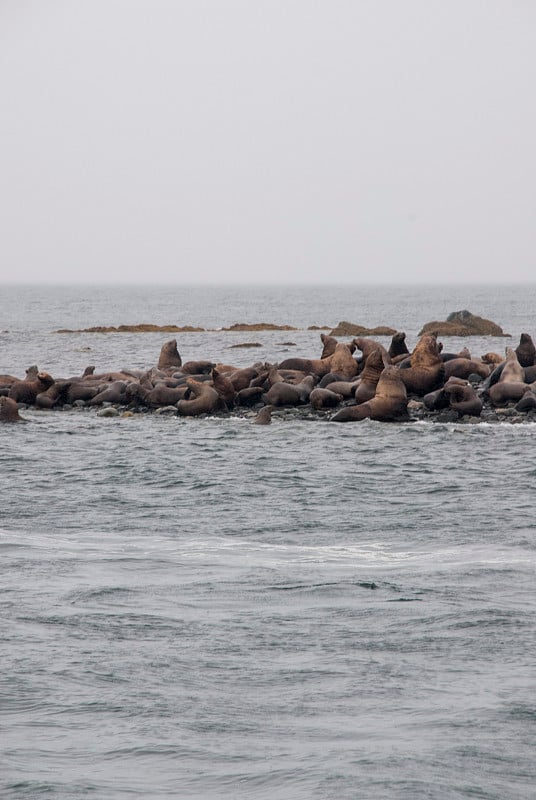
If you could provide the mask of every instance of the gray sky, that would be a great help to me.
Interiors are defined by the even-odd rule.
[[[536,275],[536,2],[530,0],[97,0],[0,0],[0,280],[10,282],[352,282],[535,281]]]

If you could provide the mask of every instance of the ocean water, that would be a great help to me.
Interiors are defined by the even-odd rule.
[[[0,798],[129,798],[432,799],[530,800],[536,787],[536,541],[534,515],[536,424],[331,424],[324,420],[277,419],[266,428],[239,417],[195,419],[150,415],[105,419],[88,410],[27,412],[28,424],[0,427],[0,540],[2,661],[0,703]],[[442,288],[318,287],[297,288],[139,287],[2,288],[0,328],[0,372],[21,375],[31,363],[58,376],[78,373],[90,362],[99,370],[153,365],[168,334],[56,334],[55,329],[142,322],[188,324],[215,329],[237,322],[287,322],[302,331],[233,333],[217,331],[176,336],[183,359],[206,358],[241,365],[321,352],[318,331],[302,330],[309,325],[334,325],[340,320],[405,329],[411,347],[422,324],[464,308],[500,323],[513,339],[449,340],[444,349],[501,352],[524,331],[535,336],[535,286]],[[249,339],[262,345],[249,351],[229,347]]]

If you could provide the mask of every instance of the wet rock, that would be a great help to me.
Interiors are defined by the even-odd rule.
[[[345,321],[340,321],[336,327],[330,331],[330,336],[352,336],[356,337],[363,336],[393,336],[397,331],[393,328],[385,326],[380,326],[371,328]]]
[[[120,416],[118,410],[112,406],[108,406],[101,409],[96,412],[96,416],[101,417],[108,418]]]
[[[419,336],[433,332],[440,336],[454,336],[458,337],[471,336],[488,336],[509,337],[511,334],[504,333],[502,329],[498,324],[484,318],[477,316],[466,310],[449,313],[446,321],[434,321],[426,323],[419,333]]]

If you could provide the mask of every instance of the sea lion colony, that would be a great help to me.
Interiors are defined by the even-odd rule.
[[[257,363],[247,368],[238,368],[205,360],[182,363],[175,338],[163,345],[157,365],[145,371],[125,369],[99,374],[89,366],[81,376],[59,378],[30,366],[23,379],[9,375],[0,375],[0,422],[20,421],[19,409],[31,406],[42,409],[105,406],[113,415],[119,409],[132,412],[163,410],[182,416],[258,412],[257,424],[269,424],[275,409],[284,416],[288,409],[300,408],[301,415],[327,418],[335,422],[357,421],[367,418],[380,421],[403,421],[426,418],[442,421],[509,418],[513,421],[536,417],[536,349],[530,335],[522,333],[517,349],[507,348],[505,358],[493,352],[474,358],[466,347],[459,353],[446,353],[434,332],[422,335],[411,353],[407,349],[404,332],[393,334],[389,350],[372,338],[357,337],[344,344],[331,335],[321,334],[322,350],[318,358],[290,358],[278,364]]]

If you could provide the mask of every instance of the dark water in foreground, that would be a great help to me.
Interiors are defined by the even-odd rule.
[[[401,798],[529,800],[536,784],[535,601],[536,544],[534,514],[536,425],[380,424],[368,421],[340,427],[326,422],[276,420],[269,428],[250,425],[246,419],[102,418],[83,410],[68,412],[24,412],[31,424],[0,428],[0,518],[2,655],[0,797],[5,798]],[[49,332],[68,325],[60,302],[18,291],[23,301],[16,322],[2,322],[2,370],[20,373],[32,362],[56,372],[92,362],[103,368],[154,362],[165,336],[57,336]],[[331,294],[317,322],[342,319],[405,326],[412,343],[421,324],[440,314],[463,307],[492,318],[516,336],[524,329],[531,334],[535,292],[475,290],[467,297],[431,295],[402,312],[400,296],[369,290],[367,314],[351,310],[349,293]],[[159,319],[129,295],[70,292],[91,310],[77,315],[77,326],[142,321],[210,325],[222,303],[217,290],[205,293],[197,311]],[[238,315],[218,324],[259,319],[305,325],[316,321],[292,316],[297,298],[284,292],[259,314],[249,292],[237,293]],[[233,334],[205,334],[178,341],[188,357],[223,356]],[[302,354],[317,354],[318,333],[291,333]],[[263,358],[277,356],[281,334],[262,334]],[[506,341],[484,341],[469,346],[501,351]],[[230,352],[249,364],[259,356],[241,350]],[[381,298],[386,314],[374,313]],[[146,300],[157,307],[158,291]]]

